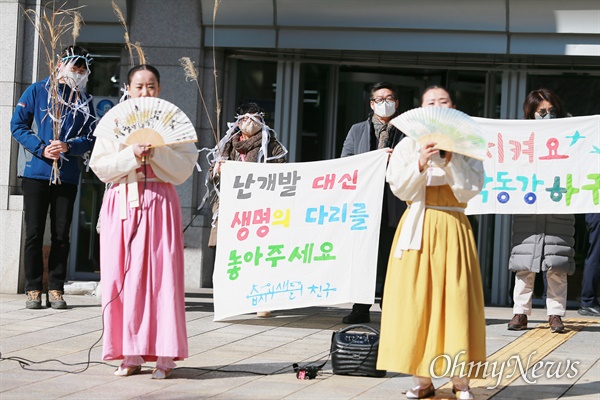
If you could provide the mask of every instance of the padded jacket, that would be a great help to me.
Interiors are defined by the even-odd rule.
[[[570,275],[575,272],[574,250],[575,218],[573,214],[536,214],[532,215],[514,215],[512,225],[512,248],[509,263],[509,269],[516,272],[521,271],[540,272],[550,270],[566,273]]]

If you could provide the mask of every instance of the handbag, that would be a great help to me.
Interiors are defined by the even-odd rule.
[[[375,329],[366,325],[352,325],[334,332],[333,331],[331,342],[331,361],[333,373],[340,375],[354,375],[374,377],[382,377],[386,375],[386,370],[376,370],[377,357],[379,342],[379,332]]]

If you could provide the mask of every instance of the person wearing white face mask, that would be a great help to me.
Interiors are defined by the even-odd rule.
[[[70,243],[69,235],[80,172],[79,158],[91,150],[94,143],[93,130],[96,120],[91,99],[83,90],[89,73],[90,55],[86,50],[77,46],[69,46],[62,53],[55,69],[50,76],[31,85],[24,93],[18,102],[11,121],[11,133],[25,151],[26,165],[18,174],[22,179],[26,233],[24,250],[25,290],[27,294],[26,307],[32,309],[41,309],[43,265],[42,248],[47,214],[49,208],[52,227],[52,241],[48,264],[49,273],[46,306],[61,309],[67,308],[63,293]],[[52,176],[59,178],[61,184],[49,184]],[[58,168],[58,176],[54,176],[53,165]],[[34,121],[37,128],[36,133],[32,128]],[[57,133],[55,121],[59,128]]]
[[[236,122],[228,124],[229,130],[213,150],[214,160],[209,172],[209,179],[215,188],[213,207],[213,224],[208,243],[209,247],[216,247],[217,240],[219,197],[219,188],[221,165],[228,160],[245,162],[282,163],[286,162],[287,149],[278,140],[275,133],[264,121],[264,110],[255,103],[244,103],[237,109]],[[267,311],[256,313],[260,317],[270,317],[271,313]]]
[[[263,123],[262,121],[262,117],[255,115],[247,115],[241,119],[241,123],[239,125],[242,136],[245,140],[249,138],[257,133],[262,130]]]
[[[353,125],[349,131],[343,145],[341,157],[345,157],[385,148],[391,153],[394,146],[404,138],[404,134],[389,123],[398,113],[399,102],[395,86],[388,82],[378,82],[371,87],[369,104],[372,111],[367,120]],[[376,294],[383,298],[383,286],[386,274],[388,257],[396,227],[406,207],[405,203],[392,194],[386,182],[384,193],[377,262]],[[348,324],[356,324],[370,322],[370,312],[371,304],[357,303],[353,305],[351,313],[344,317],[341,322]]]
[[[508,268],[515,273],[513,317],[508,324],[508,330],[520,330],[527,329],[528,317],[531,313],[533,291],[536,272],[542,272],[544,281],[545,303],[551,331],[555,333],[563,332],[565,328],[561,318],[565,315],[567,295],[567,276],[575,273],[574,248],[575,218],[573,214],[534,214],[530,215],[521,214],[512,216],[512,247]],[[560,99],[552,90],[543,88],[529,92],[523,106],[525,119],[543,119],[562,118],[568,116]]]
[[[77,67],[71,63],[69,63],[64,66],[59,75],[60,76],[60,80],[70,87],[73,90],[77,91],[84,92],[87,85],[88,80],[89,72],[86,67]]]

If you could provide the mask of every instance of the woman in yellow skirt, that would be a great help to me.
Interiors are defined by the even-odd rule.
[[[450,376],[457,399],[473,399],[468,378],[481,373],[484,368],[469,368],[469,363],[484,363],[486,359],[484,302],[478,257],[471,226],[464,212],[467,202],[481,191],[484,177],[482,161],[447,151],[443,158],[433,142],[422,146],[408,136],[396,146],[390,159],[386,178],[396,196],[408,202],[410,207],[403,216],[396,232],[390,256],[384,291],[385,295],[382,309],[381,334],[377,368],[413,375],[415,386],[406,392],[409,399],[432,397],[436,392],[430,377]],[[423,93],[422,106],[454,107],[447,90],[433,86]]]

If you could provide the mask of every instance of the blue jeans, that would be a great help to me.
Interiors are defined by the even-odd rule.
[[[600,213],[588,213],[585,218],[589,228],[589,243],[590,245],[585,262],[583,274],[582,285],[581,306],[586,307],[591,307],[599,305],[597,298],[597,290],[600,280]]]

